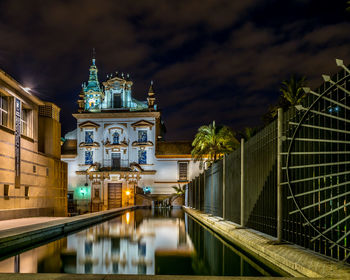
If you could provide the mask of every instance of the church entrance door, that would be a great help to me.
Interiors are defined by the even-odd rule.
[[[120,170],[121,164],[121,157],[120,153],[112,153],[112,170]]]
[[[122,205],[122,183],[108,183],[108,209],[112,209],[121,207]]]

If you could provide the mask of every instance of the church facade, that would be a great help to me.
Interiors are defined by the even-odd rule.
[[[173,186],[181,186],[187,183],[190,178],[199,173],[199,165],[191,160],[191,142],[167,142],[163,140],[163,125],[160,112],[157,108],[155,94],[152,83],[149,88],[146,101],[139,101],[132,97],[132,87],[133,83],[127,75],[108,76],[106,81],[100,84],[98,78],[98,70],[93,59],[87,84],[83,84],[78,103],[78,112],[73,115],[77,122],[76,129],[66,134],[64,143],[62,147],[62,160],[68,163],[68,189],[80,212],[106,210],[136,203],[135,197],[136,193],[146,196],[167,195],[174,192]]]

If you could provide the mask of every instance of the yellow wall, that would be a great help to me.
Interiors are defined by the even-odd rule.
[[[15,188],[14,149],[14,135],[3,130],[0,128],[0,212],[5,209],[32,208],[47,208],[43,214],[58,216],[66,216],[67,212],[67,164],[58,159],[37,152],[36,144],[23,138],[21,140],[21,171],[20,188]],[[9,185],[9,198],[4,198],[4,184]],[[25,186],[29,186],[29,198],[25,198]],[[37,169],[34,174],[33,165]],[[0,219],[5,217],[0,215]]]

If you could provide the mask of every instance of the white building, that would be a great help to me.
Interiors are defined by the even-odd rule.
[[[74,199],[78,200],[78,205],[84,212],[89,210],[96,211],[114,208],[134,204],[135,187],[142,188],[145,193],[158,194],[169,194],[174,192],[173,186],[186,184],[188,180],[199,173],[199,164],[193,162],[190,155],[191,147],[191,142],[169,142],[163,141],[163,125],[160,112],[155,103],[155,94],[151,83],[148,93],[147,101],[138,101],[132,97],[132,81],[123,75],[108,78],[101,87],[98,80],[97,69],[93,58],[88,83],[83,85],[78,101],[79,107],[78,113],[72,115],[77,119],[77,128],[64,136],[66,140],[62,148],[62,160],[68,163],[68,190],[74,193]]]

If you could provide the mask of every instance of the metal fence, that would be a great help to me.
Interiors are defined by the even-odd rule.
[[[348,213],[350,205],[350,125],[350,71],[338,59],[336,63],[344,69],[332,77],[324,76],[325,82],[315,91],[305,89],[309,94],[302,102],[279,116],[278,120],[274,121],[232,153],[213,165],[189,183],[187,193],[189,206],[243,225],[299,245],[336,259],[348,261],[349,254],[350,221]],[[278,153],[278,143],[283,149]],[[278,200],[280,193],[282,197]]]
[[[201,210],[212,215],[219,216],[239,224],[242,224],[241,215],[241,176],[243,176],[244,189],[243,194],[244,199],[243,224],[274,236],[276,232],[276,157],[277,135],[277,123],[275,120],[262,131],[250,139],[244,146],[244,168],[241,167],[241,149],[238,149],[214,164],[197,177],[192,180],[188,185],[188,206]]]

